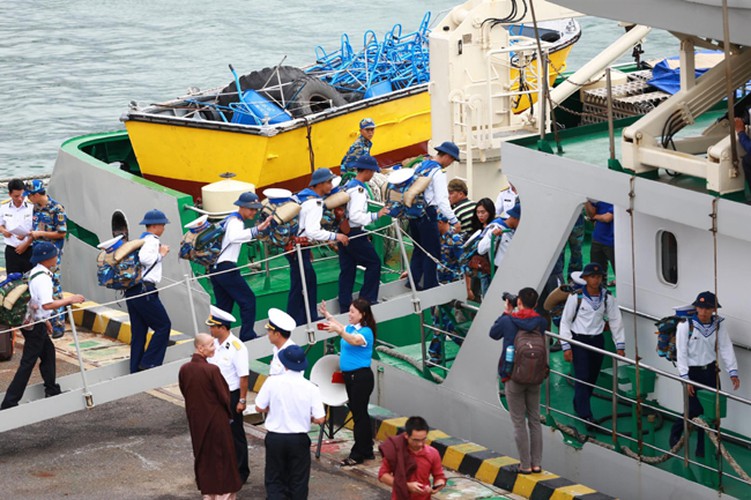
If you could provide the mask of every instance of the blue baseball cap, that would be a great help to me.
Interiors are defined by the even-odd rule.
[[[42,180],[38,179],[34,179],[26,184],[25,189],[25,197],[31,194],[35,194],[42,193],[46,192],[46,189]]]
[[[251,192],[245,192],[240,195],[238,199],[234,203],[234,205],[250,209],[258,209],[262,208],[259,198],[255,193]]]
[[[336,177],[330,169],[326,168],[319,168],[313,172],[309,186],[314,186],[331,180]]]
[[[715,294],[709,291],[706,291],[699,293],[696,299],[692,305],[696,307],[713,309],[722,307],[717,301]]]
[[[47,260],[51,258],[57,257],[58,253],[57,247],[53,244],[49,242],[45,241],[40,241],[33,245],[33,249],[31,258],[30,263],[35,265],[39,263]]]
[[[305,370],[308,365],[308,361],[306,357],[305,352],[299,345],[291,345],[278,352],[278,357],[280,361],[287,369],[300,372]]]
[[[512,217],[518,219],[520,219],[521,214],[521,210],[520,203],[517,202],[512,208],[507,211],[507,215],[508,217]]]
[[[360,125],[360,129],[375,128],[376,126],[374,121],[370,118],[365,118],[360,121],[359,127]]]
[[[605,276],[605,271],[599,263],[592,262],[585,265],[580,275],[582,278],[588,276],[594,275],[598,275]]]
[[[376,172],[380,172],[380,168],[377,163],[376,159],[369,155],[365,155],[360,157],[351,164],[349,168],[355,169],[372,170]]]
[[[167,224],[170,222],[167,218],[165,214],[161,211],[157,209],[152,209],[145,213],[143,220],[138,224],[147,226],[150,225]]]
[[[457,161],[459,160],[459,149],[457,145],[450,141],[446,141],[442,143],[442,144],[435,148],[435,150],[448,155],[452,157]]]

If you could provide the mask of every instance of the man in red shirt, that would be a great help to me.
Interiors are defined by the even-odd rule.
[[[436,449],[426,443],[429,426],[423,417],[413,416],[406,421],[405,432],[393,437],[388,438],[379,448],[384,458],[378,474],[379,480],[385,484],[392,487],[392,500],[429,500],[433,494],[445,486],[446,481],[441,462],[441,457]],[[433,485],[431,488],[430,479],[431,473],[433,477]]]

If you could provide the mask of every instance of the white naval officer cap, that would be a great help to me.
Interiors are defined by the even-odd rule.
[[[200,228],[207,224],[208,217],[207,213],[190,222],[184,225],[184,228],[187,229],[192,230]]]
[[[207,326],[224,326],[229,329],[232,323],[236,321],[235,317],[229,313],[211,304],[210,309],[210,314],[209,318],[205,322]]]
[[[122,240],[123,236],[122,234],[115,237],[105,241],[97,245],[97,248],[104,250],[108,253],[114,252],[118,248],[123,244]]]
[[[276,308],[271,308],[268,312],[269,323],[265,328],[291,333],[297,326],[295,321],[288,313]]]

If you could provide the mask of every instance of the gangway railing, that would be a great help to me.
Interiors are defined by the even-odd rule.
[[[129,360],[120,361],[106,366],[85,371],[86,385],[79,373],[58,378],[63,394],[45,399],[43,383],[27,387],[21,405],[0,411],[0,433],[117,400],[146,391],[176,383],[180,367],[187,361],[194,350],[191,342],[171,346],[167,351],[164,364],[138,373],[129,374]],[[387,321],[415,314],[412,295],[405,285],[405,279],[381,285],[380,294],[384,301],[373,306],[374,315],[381,321]],[[457,283],[416,292],[418,301],[426,308],[460,298],[465,291],[463,283]],[[248,347],[249,359],[258,359],[272,355],[271,345],[265,337],[259,337],[244,343]],[[293,340],[300,345],[308,344],[306,325],[301,325],[292,334]],[[336,337],[335,333],[324,331],[316,331],[317,342]],[[263,331],[266,319],[256,322],[256,331]],[[338,314],[337,319],[346,322],[346,314]],[[327,302],[333,305],[336,299]]]
[[[705,483],[714,481],[714,486],[723,485],[723,480],[732,479],[751,486],[751,477],[735,460],[722,443],[729,442],[751,448],[751,440],[743,437],[731,436],[720,427],[720,416],[708,423],[699,417],[690,419],[689,412],[688,385],[715,395],[715,398],[725,398],[742,405],[744,414],[751,411],[751,400],[692,381],[682,379],[677,375],[611,352],[571,339],[564,339],[558,334],[548,331],[544,333],[549,339],[561,340],[609,358],[612,372],[612,384],[609,388],[579,380],[575,376],[551,368],[550,374],[571,382],[583,384],[606,393],[611,401],[611,429],[586,420],[571,413],[551,405],[551,375],[544,382],[544,403],[541,402],[541,420],[547,425],[562,432],[582,446],[587,442],[604,447],[650,465],[657,465],[673,458],[682,460],[685,467],[694,465],[703,471]],[[636,377],[646,378],[646,373],[680,383],[683,396],[683,407],[681,413],[645,401],[652,389],[637,394]],[[647,416],[648,424],[646,432],[640,422],[645,410],[663,418],[683,420],[683,436],[673,447],[663,448],[654,442],[655,424]],[[429,370],[434,367],[449,372],[448,367],[427,358],[425,329],[452,337],[461,337],[455,333],[430,325],[423,325],[421,329],[422,359],[413,364],[421,366],[425,377],[440,383],[444,379]],[[708,451],[701,462],[690,457],[688,439],[690,427],[702,427],[717,450],[714,454]],[[634,436],[618,428],[618,405],[632,404],[632,417],[636,418]],[[574,427],[558,422],[556,417],[565,417],[585,426],[591,426],[610,436],[609,442],[583,435]],[[633,366],[636,370],[629,390],[620,389],[619,370],[621,366]],[[479,308],[462,300],[455,302],[459,307],[477,312]],[[622,311],[649,319],[659,319],[621,306]],[[730,474],[722,468],[722,460],[727,461],[737,476]],[[712,408],[704,412],[712,414]],[[683,455],[678,454],[683,447]]]

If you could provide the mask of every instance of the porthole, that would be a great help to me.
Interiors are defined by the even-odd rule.
[[[659,253],[660,271],[661,277],[664,282],[672,285],[676,285],[678,280],[678,260],[677,255],[678,251],[676,238],[674,234],[668,231],[660,231],[658,235],[659,248],[658,249]]]

